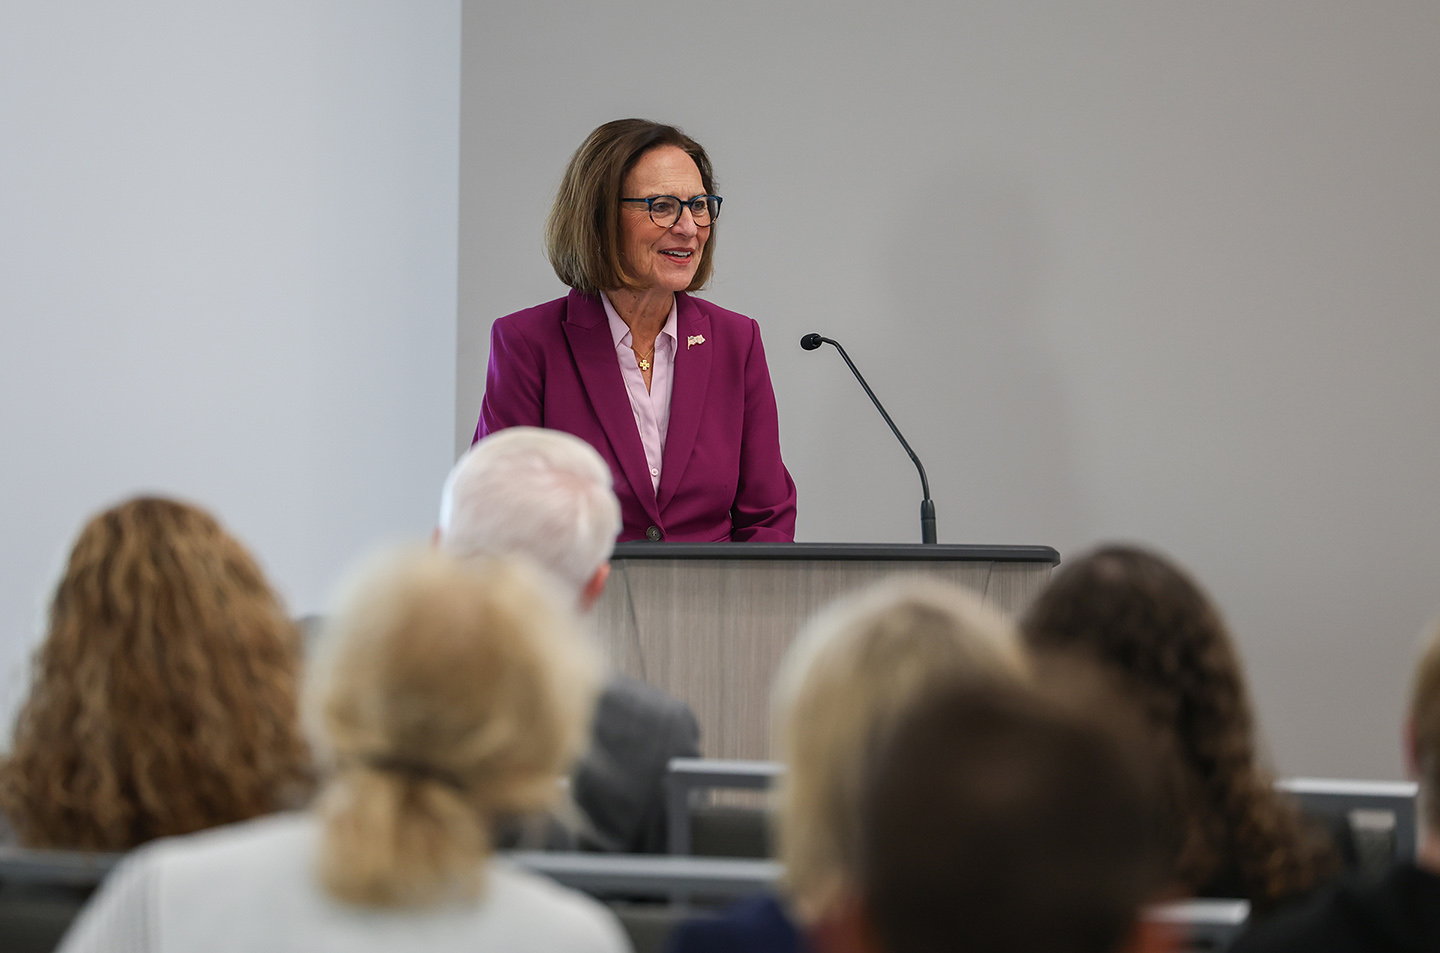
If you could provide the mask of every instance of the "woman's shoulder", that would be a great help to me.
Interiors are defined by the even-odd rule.
[[[498,321],[513,324],[523,324],[543,321],[557,317],[563,317],[569,300],[567,295],[509,313],[501,317]]]
[[[693,335],[698,335],[695,342],[712,341],[724,353],[737,360],[745,360],[755,351],[764,347],[759,323],[748,315],[721,307],[709,301],[686,294],[683,298],[684,303],[680,310],[679,334],[681,346],[688,346]]]
[[[269,815],[181,836],[165,838],[143,845],[130,855],[133,864],[156,872],[168,883],[193,884],[208,883],[212,880],[229,881],[248,874],[264,879],[275,878],[278,868],[295,868],[298,874],[305,866],[301,858],[309,858],[318,837],[318,827],[313,817],[307,813],[293,812]]]
[[[685,299],[694,305],[697,309],[714,323],[742,328],[749,330],[754,328],[757,323],[754,319],[742,313],[723,308],[706,299],[701,298],[688,294],[684,294]]]
[[[313,842],[318,835],[318,825],[313,815],[306,812],[295,811],[269,814],[184,835],[159,839],[139,848],[139,852],[150,852],[161,858],[202,858],[215,854],[229,854],[233,852],[267,852],[273,850],[287,851],[299,842]]]
[[[173,939],[176,950],[238,948],[254,932],[242,924],[266,922],[255,911],[273,911],[278,904],[306,890],[310,849],[316,833],[315,825],[303,814],[274,815],[191,834],[155,840],[126,854],[71,929],[60,949],[63,953],[80,953],[116,949],[153,949]],[[216,923],[224,923],[225,944],[215,944]]]
[[[139,907],[154,913],[147,928],[169,940],[174,949],[295,949],[291,938],[319,934],[343,940],[350,950],[381,949],[386,932],[375,933],[376,926],[388,921],[412,935],[417,949],[448,950],[476,946],[484,949],[521,951],[561,949],[578,953],[628,953],[630,946],[616,917],[596,901],[494,857],[487,866],[485,891],[478,904],[447,905],[417,917],[414,911],[365,910],[330,898],[316,881],[314,865],[321,827],[313,814],[278,815],[148,845],[128,857],[116,883],[106,887],[118,916],[101,917],[98,926],[121,921]],[[200,941],[220,930],[225,942],[210,944]],[[99,949],[81,944],[77,950]],[[376,936],[374,945],[363,937]]]
[[[513,312],[496,319],[495,325],[524,330],[558,329],[560,324],[569,319],[589,324],[605,318],[603,306],[598,298],[573,290],[564,296]]]
[[[562,886],[547,878],[523,869],[502,858],[495,858],[490,863],[487,875],[485,906],[497,916],[514,922],[521,934],[535,940],[544,939],[551,948],[600,953],[620,953],[631,948],[618,919],[609,909],[591,897]]]

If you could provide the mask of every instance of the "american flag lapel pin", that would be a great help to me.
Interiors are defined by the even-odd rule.
[[[703,335],[691,335],[687,337],[687,350],[696,345],[705,343],[705,339]]]

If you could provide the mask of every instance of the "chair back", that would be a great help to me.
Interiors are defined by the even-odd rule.
[[[121,855],[117,854],[28,849],[6,846],[0,848],[0,949],[8,953],[49,953],[57,947],[71,923]]]
[[[691,758],[675,758],[670,760],[665,781],[666,791],[669,854],[676,855],[725,856],[756,859],[770,856],[768,811],[759,807],[717,807],[700,804],[700,795],[713,791],[769,791],[784,770],[780,763],[768,761]]]
[[[1295,797],[1303,814],[1349,842],[1339,844],[1348,861],[1363,875],[1376,876],[1395,863],[1414,859],[1417,842],[1417,803],[1418,785],[1412,782],[1383,782],[1336,779],[1297,778],[1278,781],[1276,787]]]

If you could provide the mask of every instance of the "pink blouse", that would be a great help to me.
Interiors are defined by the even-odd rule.
[[[652,489],[658,493],[666,435],[668,431],[674,362],[678,340],[677,323],[677,306],[673,301],[668,318],[655,342],[655,350],[651,360],[651,385],[648,392],[632,346],[634,336],[602,291],[600,296],[608,321],[629,400],[651,475]]]

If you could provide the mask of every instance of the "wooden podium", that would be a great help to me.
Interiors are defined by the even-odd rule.
[[[594,613],[597,637],[613,670],[644,680],[690,703],[700,720],[704,755],[719,758],[765,758],[769,756],[769,691],[777,666],[803,622],[834,598],[892,574],[922,574],[965,585],[1004,613],[1017,614],[1046,582],[1060,555],[1048,546],[1018,546],[743,543],[706,544],[631,542],[617,544],[608,586]]]

